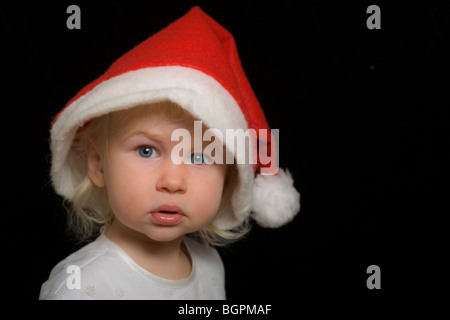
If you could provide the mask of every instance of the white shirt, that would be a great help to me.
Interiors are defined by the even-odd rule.
[[[94,241],[69,256],[54,267],[51,272],[49,278],[41,287],[39,299],[225,299],[224,269],[222,261],[216,249],[202,245],[186,236],[184,241],[191,257],[192,263],[192,270],[190,276],[181,280],[170,280],[159,277],[142,268],[126,253],[116,244],[102,234]],[[68,266],[79,266],[79,273],[73,270]],[[79,275],[79,283],[74,279]]]

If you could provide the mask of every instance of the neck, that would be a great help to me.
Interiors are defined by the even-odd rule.
[[[148,271],[158,276],[173,280],[183,279],[190,275],[191,269],[190,259],[183,249],[183,243],[184,235],[171,241],[156,241],[142,234],[123,225],[115,218],[112,223],[105,232],[106,236],[120,247],[139,265]]]

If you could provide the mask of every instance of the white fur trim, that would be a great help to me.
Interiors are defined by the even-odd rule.
[[[293,185],[293,180],[291,175],[288,170],[286,173],[283,169],[279,169],[277,175],[259,175],[255,178],[253,192],[253,217],[260,226],[271,228],[277,228],[291,221],[300,209],[300,195]]]
[[[78,155],[72,147],[72,141],[79,127],[92,118],[111,112],[130,108],[138,105],[158,102],[166,99],[176,103],[203,121],[207,127],[220,129],[225,137],[225,129],[240,129],[247,130],[247,124],[239,106],[231,95],[213,78],[195,69],[177,66],[164,66],[160,67],[146,68],[128,72],[115,77],[101,83],[90,91],[73,102],[61,113],[51,129],[51,146],[53,157],[52,161],[51,174],[56,192],[69,200],[72,198],[75,189],[83,179],[86,171],[85,164],[79,161]],[[217,224],[219,228],[228,229],[238,226],[249,214],[251,207],[253,176],[252,164],[238,165],[239,175],[239,184],[233,195],[232,206],[234,210],[234,215],[221,217]]]

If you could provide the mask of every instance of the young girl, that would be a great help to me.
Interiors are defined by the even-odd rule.
[[[80,240],[94,240],[56,265],[41,288],[40,299],[225,299],[224,270],[220,257],[213,246],[223,245],[236,240],[248,231],[250,216],[263,227],[278,227],[292,220],[300,208],[299,197],[290,175],[277,167],[274,136],[266,133],[270,130],[261,108],[242,69],[232,35],[196,6],[184,16],[119,58],[103,75],[80,91],[54,119],[51,132],[52,164],[51,172],[54,189],[70,203],[70,224]],[[236,150],[234,140],[224,138],[230,130],[253,131],[257,135],[249,135],[249,148]],[[179,128],[190,134],[189,148],[183,148],[181,163],[174,161],[174,151],[180,143],[173,135]],[[224,156],[218,157],[215,149],[214,162],[206,151],[211,141],[220,143]],[[195,121],[202,121],[201,144],[196,141]],[[241,158],[242,151],[253,155],[256,161],[227,161]],[[202,135],[210,127],[220,133],[209,140]],[[270,149],[269,164],[265,156]]]

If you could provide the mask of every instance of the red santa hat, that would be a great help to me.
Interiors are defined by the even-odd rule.
[[[254,129],[257,134],[261,128],[269,131],[269,135],[257,135],[251,143],[252,152],[257,155],[257,148],[263,146],[270,150],[275,139],[271,139],[269,126],[259,103],[242,68],[233,36],[225,29],[198,7],[194,7],[187,14],[152,36],[116,60],[105,73],[81,90],[57,115],[52,122],[51,135],[52,164],[51,175],[56,192],[70,200],[86,173],[85,164],[80,161],[76,149],[71,146],[78,129],[87,123],[90,119],[115,111],[127,109],[139,105],[168,100],[177,104],[197,118],[201,119],[207,127],[218,129],[223,132],[227,129]],[[258,155],[257,163],[236,164],[238,171],[238,184],[232,195],[232,212],[219,218],[215,225],[225,230],[237,227],[250,215],[263,227],[278,227],[292,220],[300,208],[300,195],[294,187],[291,175],[281,169],[274,170],[269,174],[261,174],[262,165]],[[278,155],[270,154],[271,159],[275,159]]]

